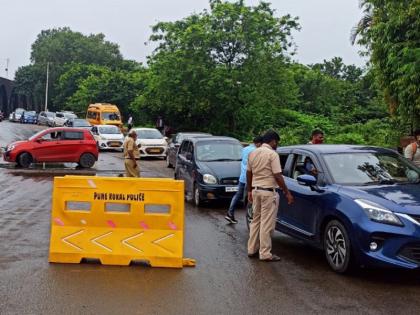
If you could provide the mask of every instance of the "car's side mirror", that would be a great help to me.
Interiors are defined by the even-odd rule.
[[[297,177],[297,180],[300,185],[308,186],[313,191],[320,192],[324,192],[324,190],[318,187],[317,183],[317,179],[314,176],[310,175],[301,175]]]
[[[297,180],[300,185],[309,186],[313,186],[317,184],[317,180],[314,176],[310,175],[301,175],[297,177]]]

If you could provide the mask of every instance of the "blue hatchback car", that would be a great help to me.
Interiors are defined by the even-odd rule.
[[[282,147],[278,149],[286,183],[296,201],[290,206],[280,192],[280,202],[276,225],[276,230],[310,243],[324,251],[328,263],[333,270],[340,273],[348,271],[351,266],[369,266],[398,267],[408,269],[418,269],[420,265],[420,169],[396,152],[388,149],[366,146],[342,145],[302,145],[298,146]],[[252,219],[252,206],[248,206],[247,223]]]

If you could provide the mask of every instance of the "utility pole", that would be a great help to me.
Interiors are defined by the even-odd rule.
[[[46,79],[46,83],[45,100],[45,112],[49,111],[48,110],[48,93],[49,77],[49,62],[47,62],[47,68]]]

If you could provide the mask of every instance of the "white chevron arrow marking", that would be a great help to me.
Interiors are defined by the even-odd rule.
[[[128,243],[128,241],[129,241],[135,238],[139,237],[145,233],[143,232],[136,234],[127,238],[122,240],[121,242],[128,247],[136,251],[141,252],[143,253],[144,251]]]
[[[173,254],[175,253],[171,251],[159,244],[158,243],[162,241],[170,238],[175,236],[175,234],[170,234],[168,235],[163,237],[155,240],[151,242],[155,245],[168,252],[172,254]]]
[[[112,252],[112,249],[98,242],[97,241],[113,233],[111,230],[110,232],[106,233],[95,238],[91,239],[91,242],[100,247],[108,251]]]
[[[61,239],[63,242],[72,247],[80,251],[84,250],[83,249],[76,245],[68,241],[68,239],[75,236],[80,234],[84,232],[84,230],[80,230],[80,231],[73,233]]]

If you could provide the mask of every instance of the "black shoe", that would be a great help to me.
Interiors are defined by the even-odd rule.
[[[272,257],[268,259],[261,259],[261,261],[268,262],[277,262],[281,261],[281,258],[280,257],[276,255],[272,255]]]
[[[238,222],[235,218],[234,216],[227,214],[225,217],[225,218],[228,222],[233,224],[237,224]]]
[[[257,253],[249,254],[248,253],[248,257],[251,258],[258,258],[259,256],[259,252],[255,252]]]

